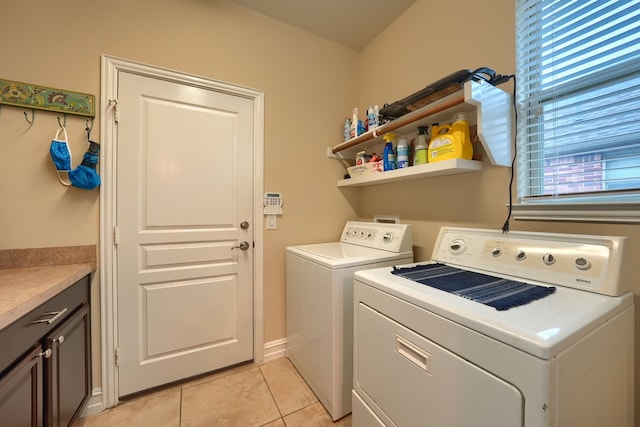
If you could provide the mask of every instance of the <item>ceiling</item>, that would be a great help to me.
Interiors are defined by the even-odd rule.
[[[353,49],[359,51],[365,47],[391,23],[415,2],[415,0],[230,0],[231,2],[258,12]]]

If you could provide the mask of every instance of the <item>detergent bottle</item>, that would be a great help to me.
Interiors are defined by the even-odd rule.
[[[402,138],[398,141],[397,148],[397,169],[409,167],[409,147],[406,139]]]
[[[428,161],[428,144],[426,140],[428,127],[423,126],[418,126],[419,133],[417,143],[415,147],[414,154],[414,159],[413,164],[415,165],[426,164]]]
[[[468,122],[464,113],[458,113],[454,115],[453,124],[447,124],[440,126],[437,124],[432,125],[432,132],[431,139],[428,150],[428,162],[435,162],[454,158],[471,159],[473,155],[473,148],[470,139]]]
[[[392,133],[388,133],[383,136],[383,139],[386,141],[383,154],[383,170],[385,171],[392,170],[396,169],[396,164],[394,148],[393,144],[395,140],[396,135]]]

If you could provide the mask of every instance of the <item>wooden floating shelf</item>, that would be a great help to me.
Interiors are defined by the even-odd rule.
[[[479,171],[483,169],[483,162],[476,160],[454,159],[450,159],[442,161],[420,165],[413,166],[406,168],[382,172],[340,180],[338,182],[338,187],[358,187],[381,184],[431,177],[458,174]]]

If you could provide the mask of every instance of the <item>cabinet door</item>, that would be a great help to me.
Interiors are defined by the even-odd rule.
[[[52,350],[52,354],[46,365],[46,399],[49,405],[46,416],[46,426],[51,427],[66,427],[75,419],[84,406],[90,395],[91,384],[90,361],[90,326],[88,305],[86,304],[46,338],[46,346]]]
[[[42,347],[39,345],[18,361],[16,366],[6,373],[0,380],[0,424],[4,427],[38,427],[43,426],[43,381],[42,376],[44,355]]]

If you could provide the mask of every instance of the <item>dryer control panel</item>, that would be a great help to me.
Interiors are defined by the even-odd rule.
[[[507,233],[495,230],[469,229],[450,227],[442,227],[432,256],[433,260],[471,269],[475,269],[495,275],[502,275],[516,280],[537,281],[549,284],[565,286],[613,296],[620,295],[629,289],[620,282],[625,237],[580,235],[536,232],[520,232],[514,231]]]
[[[396,224],[348,221],[345,226],[341,238],[341,242],[394,252],[407,252],[412,251],[412,226],[409,224]]]

